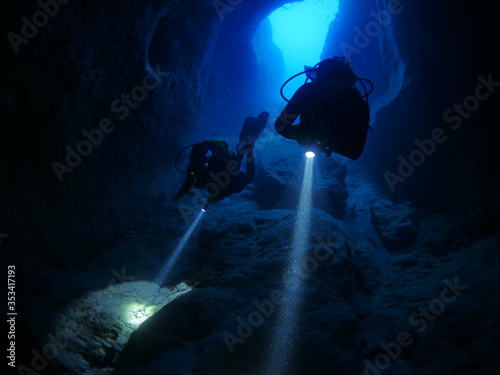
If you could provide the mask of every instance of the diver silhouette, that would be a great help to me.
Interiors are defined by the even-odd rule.
[[[336,57],[322,61],[312,68],[293,76],[282,85],[281,95],[288,103],[285,107],[275,123],[275,130],[283,137],[294,140],[309,151],[316,151],[323,152],[329,157],[334,152],[354,160],[359,158],[365,146],[369,126],[370,113],[367,99],[373,90],[373,84],[365,78],[358,78],[345,58]],[[306,74],[307,78],[305,83],[297,90],[290,100],[283,96],[283,89],[288,82],[301,74]],[[363,96],[355,86],[356,81],[360,81],[365,91]],[[371,83],[371,88],[369,93],[363,81]],[[299,116],[301,122],[297,125],[292,125]]]
[[[178,201],[192,189],[202,189],[207,193],[208,198],[204,208],[210,203],[215,203],[233,194],[240,192],[255,179],[255,169],[254,144],[266,126],[269,116],[269,112],[263,112],[257,117],[247,117],[240,132],[238,145],[235,153],[224,140],[214,139],[185,147],[178,155],[176,159],[176,168],[182,173],[186,174],[185,181],[174,197],[174,201]],[[192,146],[186,173],[177,168],[177,161],[181,152]],[[241,170],[242,160],[246,155],[245,172]]]

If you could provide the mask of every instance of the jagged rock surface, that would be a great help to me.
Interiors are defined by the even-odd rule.
[[[416,214],[409,201],[403,204],[394,205],[390,201],[383,199],[375,203],[371,208],[371,212],[374,225],[384,244],[389,250],[403,250],[414,242],[417,237]]]
[[[296,208],[300,191],[302,186],[305,161],[305,150],[294,141],[272,136],[272,143],[258,151],[260,156],[260,168],[256,183],[256,191],[259,196],[259,202],[265,207]],[[325,210],[337,218],[341,218],[345,215],[348,195],[346,183],[347,164],[343,158],[333,155],[329,159],[319,155],[314,159],[314,175],[313,186],[314,206]]]

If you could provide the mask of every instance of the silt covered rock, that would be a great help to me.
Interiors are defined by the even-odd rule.
[[[370,210],[374,226],[380,237],[385,247],[389,250],[400,250],[405,248],[412,244],[417,239],[417,229],[415,221],[415,211],[409,202],[396,205],[387,200],[383,199],[376,203]]]

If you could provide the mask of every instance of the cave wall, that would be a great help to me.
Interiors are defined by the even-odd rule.
[[[234,136],[238,134],[241,125],[247,116],[256,116],[263,110],[273,112],[279,93],[284,67],[278,70],[275,66],[283,65],[281,52],[273,43],[270,25],[259,30],[260,23],[274,10],[285,4],[286,0],[277,1],[265,1],[243,2],[232,12],[224,13],[221,31],[216,42],[213,65],[207,88],[207,94],[202,106],[198,127],[202,134],[208,136],[215,133],[219,136]],[[260,38],[262,56],[257,56],[253,40],[258,29],[261,33]],[[262,57],[274,61],[261,61]],[[276,91],[272,92],[269,87],[276,87]],[[262,41],[266,36],[269,41]]]
[[[211,3],[170,1],[122,2],[57,2],[45,27],[23,26],[32,22],[43,25],[44,18],[34,22],[33,16],[42,12],[38,4],[27,1],[7,7],[2,32],[17,34],[3,42],[4,70],[2,89],[5,117],[0,130],[1,173],[4,178],[0,187],[3,232],[10,233],[12,248],[32,248],[32,251],[59,256],[67,249],[93,251],[116,242],[129,224],[150,207],[163,199],[173,156],[172,151],[195,124],[209,73],[214,41],[220,26],[218,17]]]
[[[376,28],[369,28],[369,35],[366,34],[366,25],[375,21],[380,25],[376,18],[372,16],[372,12],[380,12],[374,1],[360,0],[347,2],[340,2],[337,17],[330,26],[324,49],[322,54],[322,58],[330,58],[334,56],[339,56],[346,57],[349,61],[356,74],[360,77],[365,77],[370,79],[374,84],[374,92],[369,98],[371,103],[388,89],[389,83],[389,73],[384,67],[384,59],[392,58],[389,56],[383,56],[380,47],[385,35],[389,33],[388,27],[391,23],[387,21],[387,26]]]
[[[374,168],[379,176],[387,169],[394,170],[396,157],[400,154],[407,158],[415,147],[415,139],[423,140],[430,137],[435,128],[442,128],[448,137],[446,141],[436,145],[436,149],[414,173],[391,194],[398,198],[402,197],[413,200],[418,206],[428,211],[440,210],[450,217],[461,217],[467,224],[462,230],[476,237],[489,236],[497,232],[496,226],[499,221],[498,181],[493,178],[499,158],[495,138],[495,108],[498,102],[498,93],[493,90],[485,100],[477,99],[477,87],[483,86],[480,92],[484,95],[484,79],[491,75],[494,81],[500,78],[498,63],[491,53],[491,44],[498,40],[498,31],[488,4],[469,4],[465,2],[446,2],[433,8],[431,13],[422,4],[414,5],[416,13],[430,20],[422,33],[422,40],[433,40],[433,43],[414,42],[410,32],[418,26],[414,16],[404,13],[399,28],[401,36],[401,53],[408,62],[409,77],[412,83],[402,94],[397,105],[392,108],[396,113],[405,113],[403,126],[394,124],[393,117],[387,111],[381,121],[393,124],[384,138],[382,148],[390,137],[397,139],[407,146],[405,150],[395,146],[389,155],[382,154],[382,158]],[[469,107],[476,99],[478,108]],[[403,135],[401,129],[408,129]]]
[[[394,201],[413,201],[423,212],[442,211],[451,219],[472,213],[468,220],[475,223],[470,231],[487,235],[494,233],[492,223],[498,223],[499,201],[497,197],[498,183],[493,177],[498,158],[495,133],[495,107],[498,102],[498,94],[493,87],[487,100],[477,100],[478,105],[474,104],[476,89],[491,73],[493,81],[499,76],[497,59],[493,56],[491,46],[498,42],[498,30],[489,5],[447,1],[436,4],[426,2],[386,1],[386,8],[397,10],[383,21],[374,15],[380,13],[382,2],[359,1],[359,6],[350,8],[358,11],[343,12],[341,7],[339,16],[343,23],[331,25],[329,41],[325,49],[325,55],[338,55],[348,51],[354,70],[361,76],[371,78],[375,84],[374,94],[370,98],[374,131],[369,136],[364,153],[359,161],[378,185],[381,192]],[[404,77],[399,95],[391,102],[380,108],[376,108],[377,96],[399,87],[400,82],[390,82],[397,63],[390,51],[387,36],[389,30],[393,32],[396,46],[404,67]],[[422,158],[414,157],[413,162],[408,164],[411,154],[420,149],[416,142],[431,139],[435,129],[443,129],[444,143],[428,144],[427,154]],[[463,115],[456,111],[456,106],[465,104],[474,110],[462,110]],[[480,92],[488,94],[488,88]]]

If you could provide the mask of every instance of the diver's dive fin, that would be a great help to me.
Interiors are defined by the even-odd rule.
[[[253,147],[255,142],[262,133],[266,126],[269,118],[269,112],[263,111],[257,118],[253,117],[248,117],[246,118],[239,135],[239,143],[237,149],[242,150]]]

